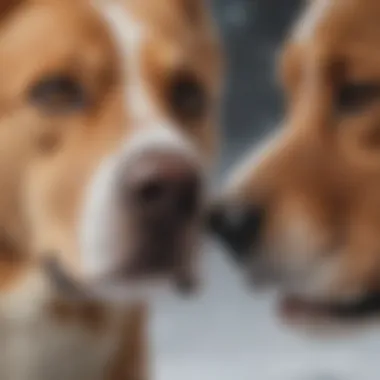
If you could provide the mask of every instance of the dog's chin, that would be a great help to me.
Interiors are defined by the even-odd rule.
[[[189,295],[193,292],[196,286],[196,282],[190,275],[178,274],[171,270],[156,272],[148,272],[130,271],[122,274],[118,271],[110,275],[88,281],[77,280],[66,271],[60,263],[54,260],[47,260],[44,264],[45,273],[46,273],[52,286],[60,297],[70,300],[79,302],[86,301],[94,301],[110,303],[128,304],[138,302],[151,302],[158,298],[167,294]]]
[[[115,302],[139,302],[144,301],[149,302],[153,302],[163,296],[168,295],[188,296],[195,292],[196,282],[190,275],[180,275],[168,270],[160,272],[148,272],[150,271],[132,274],[129,276],[109,276],[106,280],[94,282],[88,285],[88,292],[94,297],[101,300]]]
[[[92,284],[86,288],[87,297],[103,302],[120,303],[128,304],[138,302],[147,302],[149,303],[162,296],[173,291],[173,287],[169,280],[165,278],[153,278],[148,280],[117,280]]]
[[[316,301],[292,295],[281,295],[278,304],[278,311],[281,319],[290,324],[295,325],[298,323],[307,324],[319,324],[337,327],[343,327],[349,325],[355,325],[360,327],[371,321],[375,321],[380,318],[380,293],[376,292],[370,292],[350,301],[344,300],[325,301],[321,300]]]
[[[277,294],[276,305],[276,311],[281,320],[288,324],[297,325],[297,323],[304,325],[313,325],[317,324],[334,327],[343,327],[349,325],[354,325],[360,327],[365,325],[369,322],[380,321],[380,291],[367,291],[349,299],[342,295],[342,297],[336,296],[332,299],[328,294],[324,297],[320,297],[314,298],[302,295],[298,292],[290,292],[285,285],[286,281],[280,274],[270,270],[266,266],[262,266],[253,270],[251,268],[245,273],[248,285],[252,291],[266,292],[273,291]]]

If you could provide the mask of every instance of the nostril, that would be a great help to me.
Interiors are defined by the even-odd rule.
[[[147,226],[153,225],[162,225],[171,226],[175,229],[184,223],[190,221],[201,208],[202,174],[201,169],[198,164],[177,153],[152,152],[142,155],[135,163],[129,165],[129,170],[123,174],[123,186],[121,186],[121,196],[126,199],[126,204],[134,214],[139,223],[143,223]]]
[[[150,204],[155,203],[164,197],[165,191],[165,187],[163,183],[157,180],[151,180],[141,185],[139,189],[137,190],[136,195],[138,201],[143,204],[146,205]]]
[[[200,187],[200,182],[196,176],[191,176],[186,180],[184,181],[178,193],[178,210],[179,214],[185,217],[190,217],[194,215],[198,209],[200,204],[200,198],[201,194]]]
[[[200,208],[201,192],[201,181],[196,174],[190,172],[176,177],[166,176],[161,173],[157,173],[145,179],[134,186],[134,189],[129,189],[128,193],[132,195],[132,199],[137,208],[136,210],[146,219],[157,221],[162,220],[167,224],[180,222],[184,222],[191,219],[197,212]]]

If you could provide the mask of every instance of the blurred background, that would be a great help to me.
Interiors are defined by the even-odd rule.
[[[209,249],[205,258],[206,291],[193,301],[167,300],[157,303],[152,327],[155,380],[378,380],[380,376],[380,366],[378,359],[380,352],[380,329],[349,336],[335,337],[330,342],[327,336],[313,338],[283,326],[277,318],[271,297],[266,294],[253,294],[241,283],[232,265],[226,261],[219,248],[215,247]],[[234,161],[272,128],[281,117],[282,108],[281,93],[277,87],[275,73],[276,55],[290,25],[299,12],[301,0],[214,0],[214,10],[224,41],[228,68],[227,93],[223,110],[223,125],[224,141],[221,177]]]
[[[268,132],[281,117],[281,93],[276,82],[276,57],[279,52],[282,42],[286,35],[293,20],[300,12],[302,0],[213,0],[214,12],[221,32],[225,47],[228,70],[227,85],[227,93],[223,109],[224,123],[224,150],[222,168],[226,169],[250,146]]]

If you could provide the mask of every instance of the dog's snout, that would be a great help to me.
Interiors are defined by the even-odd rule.
[[[133,240],[135,256],[132,260],[132,270],[141,273],[163,273],[177,268],[183,256],[188,250],[188,235],[197,222],[202,206],[202,179],[200,167],[187,155],[176,151],[145,151],[136,158],[124,172],[124,185],[122,189],[122,196],[126,198],[125,212],[129,216],[134,233]]]
[[[133,170],[129,173],[125,186],[125,191],[127,195],[132,202],[140,217],[148,223],[154,221],[161,222],[167,226],[172,222],[179,223],[187,221],[193,217],[199,209],[201,193],[201,181],[198,168],[186,156],[176,153],[161,152],[142,155],[134,164]]]
[[[259,234],[264,221],[264,208],[243,204],[234,204],[222,203],[213,207],[209,215],[209,224],[211,231],[220,241],[226,245],[230,253],[237,261],[242,262],[247,258],[251,250],[250,248],[255,241],[259,238]]]

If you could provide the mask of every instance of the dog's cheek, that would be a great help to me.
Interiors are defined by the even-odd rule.
[[[58,131],[46,131],[39,133],[35,140],[35,147],[38,155],[43,157],[47,156],[51,157],[55,153],[57,153],[62,146],[63,141],[62,137]]]
[[[77,251],[77,236],[76,226],[84,189],[86,185],[91,168],[79,159],[75,160],[74,157],[68,157],[62,154],[61,158],[52,156],[40,157],[29,164],[23,189],[23,207],[31,236],[33,253],[38,255],[48,251],[60,252],[69,250],[71,254]]]

